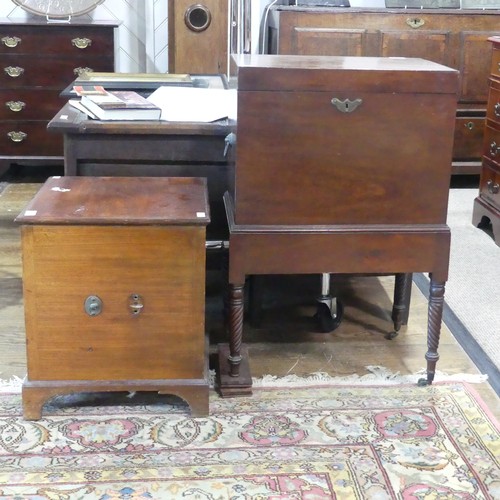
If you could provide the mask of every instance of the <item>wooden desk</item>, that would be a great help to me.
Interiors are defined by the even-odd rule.
[[[64,135],[64,149],[65,175],[74,176],[126,176],[203,177],[207,178],[212,221],[207,229],[207,238],[214,240],[227,239],[227,224],[222,200],[228,184],[227,177],[230,169],[228,158],[224,156],[225,138],[235,125],[227,120],[213,123],[174,123],[155,121],[106,122],[88,119],[85,114],[66,104],[48,124],[48,131]]]
[[[450,231],[446,223],[458,81],[458,71],[423,59],[350,57],[245,55],[238,57],[238,106],[235,181],[225,200],[230,233],[229,256],[229,346],[221,345],[219,357],[220,386],[222,395],[246,394],[251,391],[250,370],[242,343],[245,276],[254,274],[387,273],[402,275],[415,272],[430,272],[430,288],[426,384],[432,382],[436,366],[445,286],[448,270]]]

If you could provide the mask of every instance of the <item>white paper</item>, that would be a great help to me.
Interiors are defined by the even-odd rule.
[[[236,119],[237,101],[237,93],[236,89],[218,89],[187,87],[161,86],[150,95],[147,99],[162,110],[161,116],[161,120],[169,121],[188,122],[212,122],[221,119],[229,118]]]

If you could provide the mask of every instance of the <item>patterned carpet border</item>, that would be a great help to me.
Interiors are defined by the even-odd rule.
[[[358,386],[332,386],[256,389],[251,397],[223,399],[211,393],[210,417],[190,418],[187,405],[175,398],[142,393],[120,399],[103,394],[79,395],[57,398],[44,410],[44,418],[34,422],[24,421],[21,415],[21,397],[19,393],[0,394],[0,499],[101,499],[205,499],[210,500],[313,499],[489,499],[500,498],[500,432],[498,424],[472,388],[464,383],[444,383],[426,387],[410,385]]]

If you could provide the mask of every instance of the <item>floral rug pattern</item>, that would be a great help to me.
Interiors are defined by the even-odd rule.
[[[330,499],[474,500],[500,498],[500,432],[497,424],[467,384],[453,383],[421,387],[405,385],[393,386],[331,386],[294,388],[254,389],[254,396],[226,399],[211,394],[210,417],[190,418],[187,405],[173,398],[142,402],[131,397],[128,404],[112,405],[84,396],[57,398],[45,408],[40,421],[25,421],[21,416],[21,394],[0,394],[0,499],[103,500],[181,499],[232,500],[307,500]]]

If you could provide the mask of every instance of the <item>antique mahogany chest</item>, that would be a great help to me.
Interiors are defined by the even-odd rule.
[[[241,350],[245,276],[256,274],[375,273],[400,274],[427,272],[431,274],[427,363],[427,384],[432,382],[436,363],[445,283],[447,279],[450,231],[446,223],[459,72],[454,69],[421,59],[406,58],[254,55],[238,56],[238,110],[234,184],[225,199],[230,234],[229,255],[229,309],[230,343],[227,358],[224,345],[220,348],[221,388],[229,393],[245,393],[252,382],[247,372],[238,370],[245,357]]]
[[[23,276],[28,369],[28,377],[23,387],[24,416],[28,419],[39,419],[44,401],[57,394],[103,391],[154,391],[179,395],[190,404],[193,414],[206,414],[208,410],[207,352],[204,331],[205,251],[205,229],[209,219],[206,180],[198,178],[51,177],[16,220],[22,225]]]

